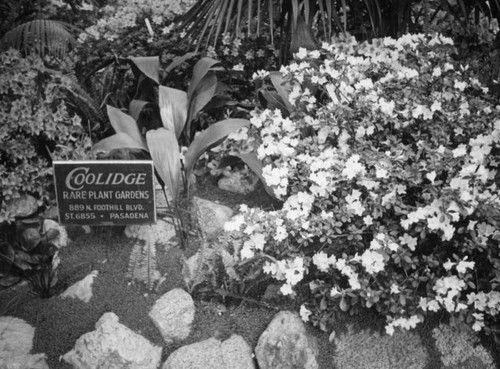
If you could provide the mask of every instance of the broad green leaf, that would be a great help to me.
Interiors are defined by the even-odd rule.
[[[119,132],[98,142],[92,147],[92,151],[96,152],[99,151],[108,151],[116,149],[124,149],[122,148],[131,149],[141,149],[147,151],[149,150],[143,142],[138,142],[131,137],[127,134],[123,132]]]
[[[264,107],[273,111],[278,108],[281,112],[283,117],[286,117],[290,115],[290,111],[289,111],[287,106],[284,102],[282,97],[275,91],[261,90],[259,92],[265,100],[265,104]]]
[[[186,123],[188,111],[188,100],[186,92],[168,87],[164,86],[160,86],[159,91],[159,105],[161,117],[164,127],[175,133],[175,134],[178,139],[183,130]]]
[[[166,67],[165,72],[168,73],[175,68],[180,65],[187,60],[197,55],[197,52],[189,52],[177,58],[176,58]]]
[[[283,80],[281,72],[270,72],[269,76],[273,85],[277,92],[281,97],[289,113],[293,112],[293,107],[290,103],[289,100],[289,96],[291,89],[290,84],[288,83],[283,84]]]
[[[179,183],[181,175],[180,158],[180,153],[177,138],[173,132],[164,128],[160,128],[155,130],[151,130],[146,133],[146,138],[151,156],[156,170],[170,192],[172,198],[175,203],[179,187]]]
[[[272,197],[278,199],[271,187],[267,185],[265,180],[263,177],[263,168],[261,160],[259,160],[257,156],[254,152],[250,152],[252,153],[240,154],[235,155],[243,161],[257,176],[261,181],[267,193]]]
[[[186,128],[189,133],[190,131],[190,123],[193,118],[207,105],[214,96],[216,91],[217,83],[217,78],[213,72],[208,74],[201,80],[189,101],[189,109],[187,118],[186,123]]]
[[[184,169],[185,167],[186,178],[189,178],[191,171],[199,157],[205,152],[211,148],[216,146],[222,142],[229,134],[249,125],[250,121],[243,119],[226,119],[212,125],[195,137],[195,138],[189,147],[185,155]]]
[[[197,88],[200,82],[215,64],[219,63],[219,61],[213,59],[208,57],[204,57],[198,61],[194,67],[193,71],[193,75],[190,82],[187,95],[189,100]]]
[[[137,121],[140,115],[140,114],[145,106],[151,102],[140,100],[135,99],[130,102],[129,107],[129,113],[135,121]]]
[[[110,122],[116,133],[125,133],[133,139],[139,144],[144,142],[144,139],[140,133],[139,129],[136,122],[133,117],[120,111],[120,110],[109,105],[107,105],[107,111]]]
[[[143,73],[158,84],[159,84],[159,59],[158,55],[153,57],[131,57],[130,59],[139,69]]]

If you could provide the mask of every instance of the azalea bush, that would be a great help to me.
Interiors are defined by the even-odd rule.
[[[10,200],[26,193],[34,195],[42,202],[49,200],[53,185],[51,159],[71,160],[85,157],[90,149],[91,143],[81,123],[81,117],[71,112],[70,106],[64,102],[68,91],[73,91],[74,77],[59,71],[47,68],[39,57],[33,56],[22,58],[18,52],[12,49],[0,54],[0,122],[0,179],[2,191],[0,195],[1,206],[0,221],[12,220],[3,205]]]
[[[234,252],[240,264],[262,259],[262,271],[282,282],[281,293],[293,296],[300,285],[309,287],[310,299],[301,308],[301,316],[326,331],[337,310],[354,314],[365,308],[374,309],[387,319],[386,330],[391,335],[397,327],[409,329],[424,321],[426,315],[443,311],[461,317],[475,330],[498,331],[498,312],[500,308],[500,200],[499,196],[500,108],[470,68],[454,59],[455,49],[452,40],[443,36],[406,35],[398,39],[385,38],[359,43],[352,37],[341,37],[315,51],[300,50],[292,63],[281,69],[284,91],[291,106],[291,114],[285,117],[280,110],[257,109],[252,113],[251,128],[230,137],[234,143],[231,148],[246,147],[249,136],[262,166],[262,176],[275,195],[283,200],[283,208],[271,212],[245,207],[224,227],[243,244]],[[255,78],[266,78],[269,72],[261,71]]]

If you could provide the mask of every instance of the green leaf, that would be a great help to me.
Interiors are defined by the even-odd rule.
[[[164,127],[175,133],[177,139],[179,138],[185,126],[188,112],[188,100],[186,92],[168,87],[164,86],[160,86],[159,91],[159,105],[161,117]]]
[[[208,74],[201,80],[193,94],[189,100],[189,109],[186,122],[186,129],[189,134],[190,131],[190,123],[193,118],[209,103],[214,96],[216,91],[217,83],[217,78],[213,72]]]
[[[158,84],[159,84],[159,56],[152,57],[131,57],[130,59],[139,69],[143,73]]]
[[[189,52],[177,58],[176,58],[166,67],[165,72],[168,73],[175,68],[180,65],[187,60],[197,55],[197,52]]]
[[[136,122],[133,117],[129,115],[124,113],[120,110],[109,105],[107,105],[107,111],[110,122],[112,126],[116,133],[125,133],[133,139],[139,144],[145,140],[140,133],[139,129]]]
[[[158,174],[166,185],[171,194],[174,203],[177,196],[181,174],[180,163],[180,156],[177,138],[173,132],[164,128],[160,128],[155,130],[151,130],[146,133],[146,138],[151,156]]]
[[[119,132],[96,143],[92,148],[93,152],[105,151],[105,152],[116,149],[140,149],[148,151],[148,149],[144,142],[138,142],[131,137],[127,133]]]
[[[209,72],[213,65],[214,65],[220,62],[209,57],[205,57],[197,62],[193,70],[193,75],[189,85],[187,96],[190,101],[194,93],[201,81],[205,76]]]
[[[227,119],[216,123],[200,133],[193,141],[189,147],[185,155],[185,163],[184,163],[186,178],[189,178],[192,170],[196,162],[201,155],[209,149],[218,145],[231,133],[236,131],[243,127],[247,126],[250,122],[244,119]]]
[[[151,103],[147,101],[134,99],[130,102],[129,107],[129,113],[135,121],[137,121],[144,107],[148,104],[150,104]]]
[[[261,181],[267,193],[274,198],[278,199],[274,192],[274,191],[271,187],[267,185],[264,179],[262,174],[263,170],[262,162],[258,158],[256,154],[252,152],[253,153],[240,154],[234,155],[241,159],[258,177]]]
[[[293,112],[293,107],[289,101],[289,96],[291,88],[289,83],[284,83],[281,72],[276,71],[270,73],[269,76],[273,85],[277,92],[281,97],[289,113]]]

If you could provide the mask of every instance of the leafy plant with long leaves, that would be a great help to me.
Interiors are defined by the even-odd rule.
[[[232,33],[238,35],[245,31],[248,36],[258,36],[263,32],[269,32],[272,40],[276,39],[274,33],[279,30],[280,37],[276,38],[282,55],[297,51],[299,47],[315,48],[315,38],[328,41],[337,33],[350,33],[363,40],[378,37],[399,37],[405,33],[412,33],[424,31],[428,22],[432,22],[440,11],[458,21],[466,28],[472,13],[482,13],[490,17],[498,18],[500,6],[497,0],[488,2],[483,0],[458,0],[454,2],[443,0],[282,0],[198,0],[184,16],[179,28],[186,31],[187,36],[191,37],[197,48],[204,47],[217,43],[221,33]]]
[[[202,58],[194,67],[193,75],[187,92],[160,85],[158,91],[158,108],[160,112],[162,127],[147,130],[144,135],[137,122],[142,110],[150,103],[142,100],[132,100],[129,110],[130,115],[108,105],[107,109],[109,118],[115,134],[96,143],[93,148],[94,152],[103,151],[107,152],[117,149],[138,149],[148,152],[152,159],[159,178],[165,184],[175,205],[180,186],[182,180],[186,190],[189,188],[189,178],[198,159],[204,152],[217,145],[231,133],[247,125],[249,121],[242,119],[228,119],[215,123],[194,137],[182,156],[179,143],[182,133],[189,138],[189,133],[192,129],[192,123],[197,114],[213,100],[217,93],[217,78],[212,67],[218,62],[210,58]],[[159,61],[157,57],[132,59],[144,75],[154,82],[159,83]]]
[[[48,298],[53,296],[58,281],[57,272],[57,268],[59,263],[58,248],[53,242],[55,238],[59,236],[59,231],[56,229],[51,229],[44,233],[40,232],[40,226],[25,228],[22,232],[18,232],[18,236],[13,239],[4,235],[0,240],[0,288],[8,288],[24,280],[28,281],[31,287],[31,293],[42,298]],[[11,234],[15,232],[6,232],[6,234]]]

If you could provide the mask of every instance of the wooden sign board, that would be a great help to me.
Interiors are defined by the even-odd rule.
[[[98,160],[100,161],[54,161],[53,167],[60,224],[93,225],[151,224],[156,222],[156,217],[153,161]]]

